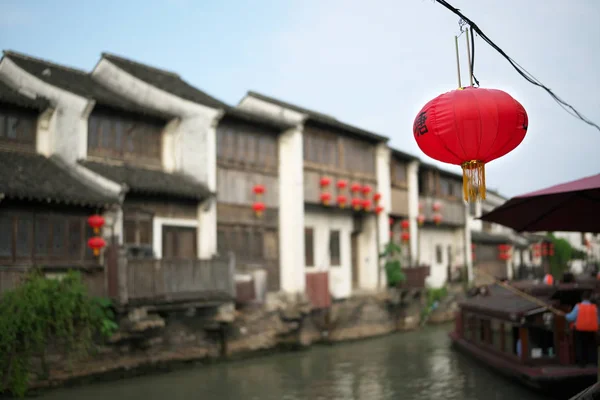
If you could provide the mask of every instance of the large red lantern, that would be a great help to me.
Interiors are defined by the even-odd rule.
[[[96,236],[91,238],[88,241],[88,247],[92,249],[95,256],[99,255],[100,250],[106,246],[106,244],[105,240],[101,237]]]
[[[505,155],[513,150],[524,140],[528,127],[528,116],[522,105],[502,90],[465,87],[445,93],[428,102],[416,116],[413,126],[413,134],[420,149],[428,156],[439,161],[462,166],[463,173],[463,194],[466,201],[485,199],[485,164]]]
[[[347,197],[344,195],[338,195],[337,198],[337,202],[340,208],[345,208],[347,201]]]
[[[266,208],[265,204],[261,202],[255,202],[252,207],[257,217],[261,217]]]
[[[93,228],[94,234],[98,234],[101,227],[105,224],[105,220],[104,219],[101,215],[96,214],[91,216],[88,219],[88,225]]]

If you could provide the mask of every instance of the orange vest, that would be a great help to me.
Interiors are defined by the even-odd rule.
[[[579,331],[592,332],[598,331],[598,321],[597,306],[594,304],[588,304],[578,303],[578,314],[575,323],[575,329]]]
[[[548,285],[553,285],[553,276],[550,274],[546,274],[544,278],[544,283]]]

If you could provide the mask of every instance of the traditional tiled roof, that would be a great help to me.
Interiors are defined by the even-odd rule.
[[[212,108],[221,109],[228,107],[225,103],[192,86],[185,81],[176,73],[162,69],[157,68],[115,55],[104,52],[102,57],[114,64],[119,68],[139,79],[155,87],[187,100],[201,104]]]
[[[60,203],[96,207],[119,203],[118,196],[105,191],[77,175],[72,169],[68,167],[57,157],[48,158],[42,155],[34,153],[28,153],[0,150],[0,192],[7,198],[26,200],[46,201]]]
[[[261,114],[256,113],[247,111],[239,108],[228,107],[225,112],[223,119],[228,119],[237,120],[254,124],[264,127],[279,131],[283,131],[289,129],[293,127],[293,125],[284,121],[266,117]]]
[[[343,131],[363,139],[375,142],[387,142],[389,138],[342,122],[331,116],[311,110],[277,99],[249,90],[248,95],[279,106],[293,110],[306,115],[307,117],[307,121],[322,125]]]
[[[9,86],[4,82],[0,81],[0,103],[3,103],[25,108],[27,108],[38,111],[43,111],[50,106],[49,102],[45,99],[38,97],[33,98],[21,93]]]
[[[81,160],[80,164],[114,182],[127,185],[130,193],[165,196],[171,196],[184,199],[201,200],[206,198],[211,195],[210,190],[202,183],[188,176],[178,173],[169,173],[156,169],[149,169],[125,164],[123,165],[117,165],[85,160]]]
[[[483,313],[491,313],[509,316],[513,315],[517,317],[534,310],[543,309],[540,305],[521,296],[514,294],[508,290],[498,285],[492,285],[488,287],[490,294],[485,296],[479,295],[467,299],[461,303],[461,306],[467,308],[479,311]],[[536,296],[538,300],[542,301],[546,304],[552,304],[550,298],[545,296]]]
[[[45,82],[59,88],[83,97],[95,100],[96,104],[124,111],[153,116],[162,118],[166,120],[173,118],[173,115],[167,115],[157,110],[141,106],[128,100],[114,92],[95,80],[88,72],[57,64],[49,61],[36,58],[20,53],[12,51],[4,51],[4,56],[10,59],[22,69]]]

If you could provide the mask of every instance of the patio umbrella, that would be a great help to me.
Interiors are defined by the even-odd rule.
[[[554,186],[512,198],[501,206],[484,215],[480,219],[484,221],[492,222],[509,227],[518,232],[559,231],[566,231],[600,233],[600,174],[592,176]]]

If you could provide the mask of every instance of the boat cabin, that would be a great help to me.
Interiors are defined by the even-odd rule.
[[[594,381],[597,375],[597,367],[589,366],[582,368],[576,364],[573,337],[565,317],[557,315],[544,306],[496,284],[487,287],[483,294],[472,297],[461,303],[451,338],[455,345],[501,373],[514,377],[529,385],[539,389],[544,389],[560,382],[570,388],[574,386],[580,390],[584,387],[579,385]],[[514,287],[531,296],[564,312],[568,312],[579,302],[584,291],[594,289],[590,286],[573,283],[553,286],[527,283],[514,283]]]

